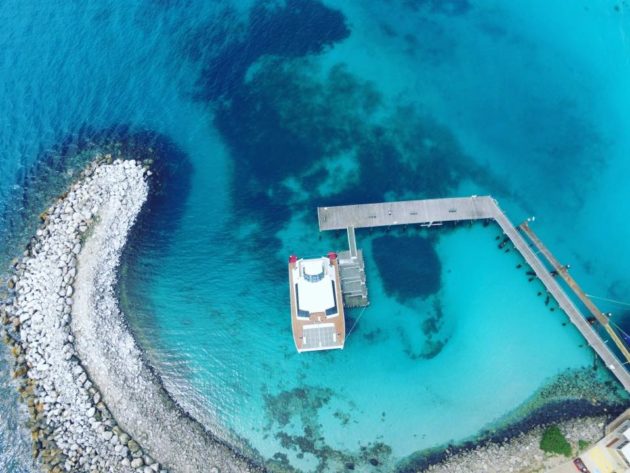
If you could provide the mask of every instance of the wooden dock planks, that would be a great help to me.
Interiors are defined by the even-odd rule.
[[[493,218],[493,199],[488,196],[475,197],[434,199],[351,205],[330,207],[318,207],[319,231],[345,229],[349,227],[360,228],[396,225],[417,224],[429,225],[443,222],[484,219]]]
[[[604,340],[600,337],[532,249],[521,234],[510,221],[494,199],[489,196],[470,196],[472,197],[418,200],[324,207],[318,208],[318,218],[320,231],[352,228],[363,228],[398,225],[436,225],[447,222],[487,219],[494,219],[546,288],[595,352],[626,389],[630,393],[630,375]],[[553,265],[559,264],[548,250],[540,243],[542,252]],[[581,290],[575,293],[581,298],[581,294],[590,304],[585,303],[591,312],[594,305]],[[611,335],[616,344],[621,342],[613,331]],[[598,320],[605,316],[599,312]],[[624,346],[622,353],[628,353]]]

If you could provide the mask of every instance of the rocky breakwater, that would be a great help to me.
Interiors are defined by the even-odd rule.
[[[147,365],[126,326],[114,295],[117,266],[127,235],[147,197],[149,172],[140,162],[116,160],[106,157],[93,162],[64,196],[41,216],[43,223],[29,243],[22,259],[15,262],[13,275],[8,282],[9,297],[1,306],[2,336],[14,356],[13,374],[18,383],[18,390],[30,413],[28,425],[32,432],[33,452],[47,471],[60,472],[205,472],[250,471],[254,469],[228,446],[216,440],[172,401],[159,379]]]

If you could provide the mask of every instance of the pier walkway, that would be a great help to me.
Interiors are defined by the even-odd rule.
[[[602,325],[625,358],[627,362],[630,362],[630,353],[609,323],[608,317],[599,310],[568,272],[568,268],[560,264],[554,256],[546,247],[529,226],[527,222],[523,222],[519,227],[551,264],[556,272],[566,283],[598,322]]]
[[[399,225],[421,224],[426,226],[439,225],[446,222],[469,220],[490,219],[494,218],[496,205],[491,197],[479,197],[432,199],[368,204],[350,205],[318,208],[319,231],[345,229],[349,227],[360,228]]]
[[[352,229],[352,241],[355,245],[354,229],[398,225],[418,225],[427,226],[440,225],[446,222],[468,221],[492,219],[496,222],[540,280],[584,338],[629,393],[630,391],[630,375],[613,351],[588,322],[585,317],[527,242],[524,236],[510,221],[494,199],[489,196],[474,196],[463,198],[449,198],[326,207],[318,208],[319,231],[329,230]],[[565,268],[561,266],[553,256],[527,226],[521,228],[554,267],[558,274],[568,275]],[[597,318],[609,332],[613,330],[608,324],[605,316],[599,312],[593,304],[576,284],[573,286],[569,285],[590,310],[592,306],[598,314]],[[627,349],[613,331],[611,337],[625,355]],[[582,300],[582,295],[590,304]],[[564,268],[562,273],[559,268]]]

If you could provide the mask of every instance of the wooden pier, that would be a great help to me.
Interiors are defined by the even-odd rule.
[[[607,316],[599,310],[568,272],[568,268],[560,263],[546,247],[529,226],[527,222],[523,222],[519,227],[527,236],[554,268],[555,273],[560,276],[584,305],[595,319],[602,325],[625,358],[626,362],[630,362],[630,352],[611,326]]]
[[[491,197],[473,197],[418,200],[328,207],[322,207],[318,208],[319,231],[345,229],[350,227],[357,228],[418,224],[427,226],[438,225],[447,222],[469,220],[490,219],[494,218],[496,205]]]
[[[496,222],[543,284],[582,335],[589,345],[626,389],[630,392],[630,375],[613,351],[589,323],[573,301],[527,242],[525,236],[531,240],[533,244],[554,267],[554,271],[562,277],[575,294],[605,328],[621,352],[630,360],[630,353],[608,323],[607,317],[598,310],[569,275],[565,267],[560,264],[533,233],[527,224],[521,225],[520,231],[513,225],[491,196],[470,196],[472,197],[419,200],[326,207],[318,208],[319,231],[347,229],[350,251],[360,252],[356,248],[355,228],[363,228],[399,225],[415,225],[428,226],[441,225],[446,222],[470,221],[490,219]]]

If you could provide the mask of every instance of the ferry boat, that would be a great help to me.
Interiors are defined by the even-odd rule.
[[[289,259],[289,274],[292,328],[294,341],[298,352],[334,349],[342,349],[345,341],[345,324],[343,303],[337,255],[330,252],[327,257],[323,257],[308,259],[299,259],[292,254]]]

